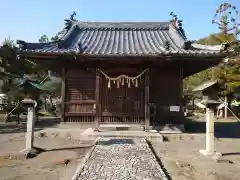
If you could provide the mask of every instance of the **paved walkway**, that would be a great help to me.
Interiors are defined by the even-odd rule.
[[[85,167],[78,178],[78,180],[166,180],[165,175],[145,140],[146,139],[140,138],[136,139],[120,138],[101,138],[98,145],[96,146],[91,155],[86,163]]]

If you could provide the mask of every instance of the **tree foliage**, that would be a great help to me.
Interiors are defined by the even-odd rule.
[[[211,79],[211,69],[206,69],[208,70],[205,70],[190,76],[185,78],[183,81],[183,88],[184,92],[190,92],[192,89],[200,84],[201,84],[206,81]]]
[[[199,39],[198,43],[206,45],[215,45],[226,44],[228,49],[229,54],[228,63],[224,62],[215,67],[208,69],[191,76],[184,79],[184,83],[185,91],[187,91],[209,79],[215,80],[217,79],[220,86],[222,90],[219,95],[226,95],[230,94],[240,87],[240,59],[238,55],[240,48],[239,41],[237,37],[239,33],[239,13],[236,7],[228,3],[222,3],[216,11],[212,23],[218,25],[220,32],[218,33],[212,34],[205,38]]]
[[[19,104],[20,104],[21,100],[25,97],[26,93],[26,89],[25,88],[20,86],[23,77],[25,73],[26,74],[34,75],[35,73],[39,71],[39,67],[28,62],[18,58],[17,53],[17,48],[14,42],[14,41],[9,38],[4,41],[4,42],[2,46],[0,46],[0,70],[1,88],[1,92],[5,94],[7,97],[7,104],[2,107],[5,111],[9,112],[9,113],[17,115],[18,119],[18,123],[19,121],[19,113],[20,113],[27,110],[22,107],[24,106],[15,106]],[[8,120],[9,118],[11,116],[8,116]]]
[[[0,72],[1,88],[1,92],[7,95],[8,99],[8,104],[4,107],[5,111],[10,112],[15,108],[13,112],[18,114],[22,111],[26,111],[20,106],[16,107],[26,95],[33,92],[26,88],[26,83],[32,81],[33,79],[35,83],[42,83],[37,87],[40,89],[44,89],[47,91],[41,92],[51,96],[60,95],[54,91],[59,90],[59,86],[57,83],[57,81],[53,83],[48,76],[49,76],[49,71],[45,68],[27,59],[19,58],[17,54],[18,49],[15,44],[14,41],[9,38],[7,38],[0,47]],[[45,34],[44,36],[40,37],[39,42],[48,42],[48,38]],[[37,94],[33,96],[39,103],[37,104],[42,104],[39,102],[41,94]],[[35,109],[38,110],[39,106]],[[26,79],[23,77],[29,77]],[[19,86],[22,84],[24,86]]]
[[[60,78],[54,75],[50,71],[49,77],[43,85],[45,89],[48,89],[48,94],[52,97],[60,97],[61,91],[61,83]],[[39,38],[39,42],[44,43],[50,42],[51,39],[51,41],[55,41],[59,40],[59,38],[62,32],[57,33],[55,36],[54,36],[50,38],[46,35],[44,34]]]

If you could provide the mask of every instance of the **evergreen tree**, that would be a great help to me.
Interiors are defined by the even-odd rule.
[[[239,53],[240,48],[239,41],[237,37],[239,33],[239,28],[238,11],[236,7],[228,3],[224,3],[220,5],[215,14],[212,23],[218,25],[220,32],[218,33],[212,34],[208,37],[200,39],[197,43],[208,45],[215,45],[226,44],[228,55],[229,53],[228,63],[224,62],[215,67],[208,69],[196,74],[184,79],[184,83],[185,91],[191,89],[195,86],[205,81],[210,79],[215,80],[217,79],[220,86],[222,90],[219,95],[228,95],[230,94],[240,87],[240,62]]]

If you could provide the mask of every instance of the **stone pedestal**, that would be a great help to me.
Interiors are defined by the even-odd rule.
[[[208,108],[206,110],[206,149],[204,150],[200,150],[200,153],[206,156],[212,156],[213,158],[217,158],[221,156],[221,154],[216,152],[215,148],[215,144],[214,139],[215,141],[214,130],[214,113],[212,109]]]

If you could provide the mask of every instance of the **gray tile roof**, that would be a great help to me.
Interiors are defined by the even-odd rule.
[[[203,55],[218,54],[223,46],[206,46],[193,43],[188,44],[183,31],[177,29],[170,22],[84,22],[74,21],[63,36],[58,42],[42,43],[27,43],[23,41],[19,41],[24,47],[23,51],[28,52],[64,53],[76,53],[92,55],[105,56],[153,56],[177,54],[180,55]]]

